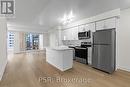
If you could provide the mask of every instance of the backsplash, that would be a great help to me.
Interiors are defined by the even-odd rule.
[[[72,45],[76,46],[80,46],[81,44],[81,42],[91,42],[91,39],[87,39],[85,40],[62,40],[63,45],[68,46]]]

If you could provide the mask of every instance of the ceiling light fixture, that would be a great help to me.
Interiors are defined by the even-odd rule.
[[[64,25],[71,23],[74,19],[75,15],[74,17],[72,10],[68,15],[66,14],[64,14],[63,19],[62,17],[61,21],[63,24]]]

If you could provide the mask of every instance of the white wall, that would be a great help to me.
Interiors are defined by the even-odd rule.
[[[42,50],[43,50],[43,34],[39,34],[39,49]]]
[[[50,42],[49,33],[43,33],[43,47],[48,47],[50,45],[49,40]]]
[[[24,24],[20,25],[21,24],[14,24],[8,23],[8,30],[11,31],[24,32],[28,32],[41,33],[46,32],[48,28],[46,28],[42,26],[37,26]]]
[[[2,18],[0,18],[0,80],[1,80],[6,66],[7,62],[7,24],[6,19]]]
[[[117,54],[118,62],[118,64],[119,62],[118,67],[125,70],[130,71],[130,8],[128,9],[126,9],[121,11],[120,22],[120,27],[117,31]]]
[[[20,38],[19,32],[14,32],[14,53],[20,53],[20,42],[19,38]]]
[[[55,29],[49,32],[50,38],[50,47],[60,46],[59,45],[59,30],[57,29]]]

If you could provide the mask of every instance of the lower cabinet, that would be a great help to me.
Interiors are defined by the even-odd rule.
[[[89,47],[88,50],[88,64],[91,65],[92,63],[92,47]]]

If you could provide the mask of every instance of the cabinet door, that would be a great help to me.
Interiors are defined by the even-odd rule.
[[[62,40],[67,40],[68,39],[67,34],[67,30],[62,30],[61,32],[61,36]]]
[[[105,27],[104,25],[105,29],[116,28],[116,18],[112,18],[105,20]]]
[[[71,33],[72,40],[78,40],[78,27],[73,27],[75,28],[72,28],[70,33]]]
[[[91,66],[92,62],[92,48],[90,46],[88,49],[88,62]]]
[[[85,31],[92,30],[90,31],[95,32],[95,23],[88,23],[90,24],[86,24],[85,27]]]
[[[105,21],[103,20],[104,21],[100,21],[96,22],[96,30],[103,30],[104,28]]]
[[[66,31],[66,40],[72,40],[73,39],[72,34],[72,28],[68,29]]]
[[[80,25],[78,28],[78,32],[84,32],[85,30],[85,25]]]
[[[72,28],[64,30],[61,31],[61,36],[62,40],[78,40],[78,27],[73,27],[75,28]]]
[[[85,31],[92,30],[90,28],[90,24],[86,24],[85,27]]]
[[[96,22],[96,30],[102,30],[107,29],[116,28],[116,18],[112,18],[108,19]]]
[[[88,29],[92,31],[90,32],[95,32],[96,31],[95,27],[95,23],[91,23],[87,26],[90,28]]]

